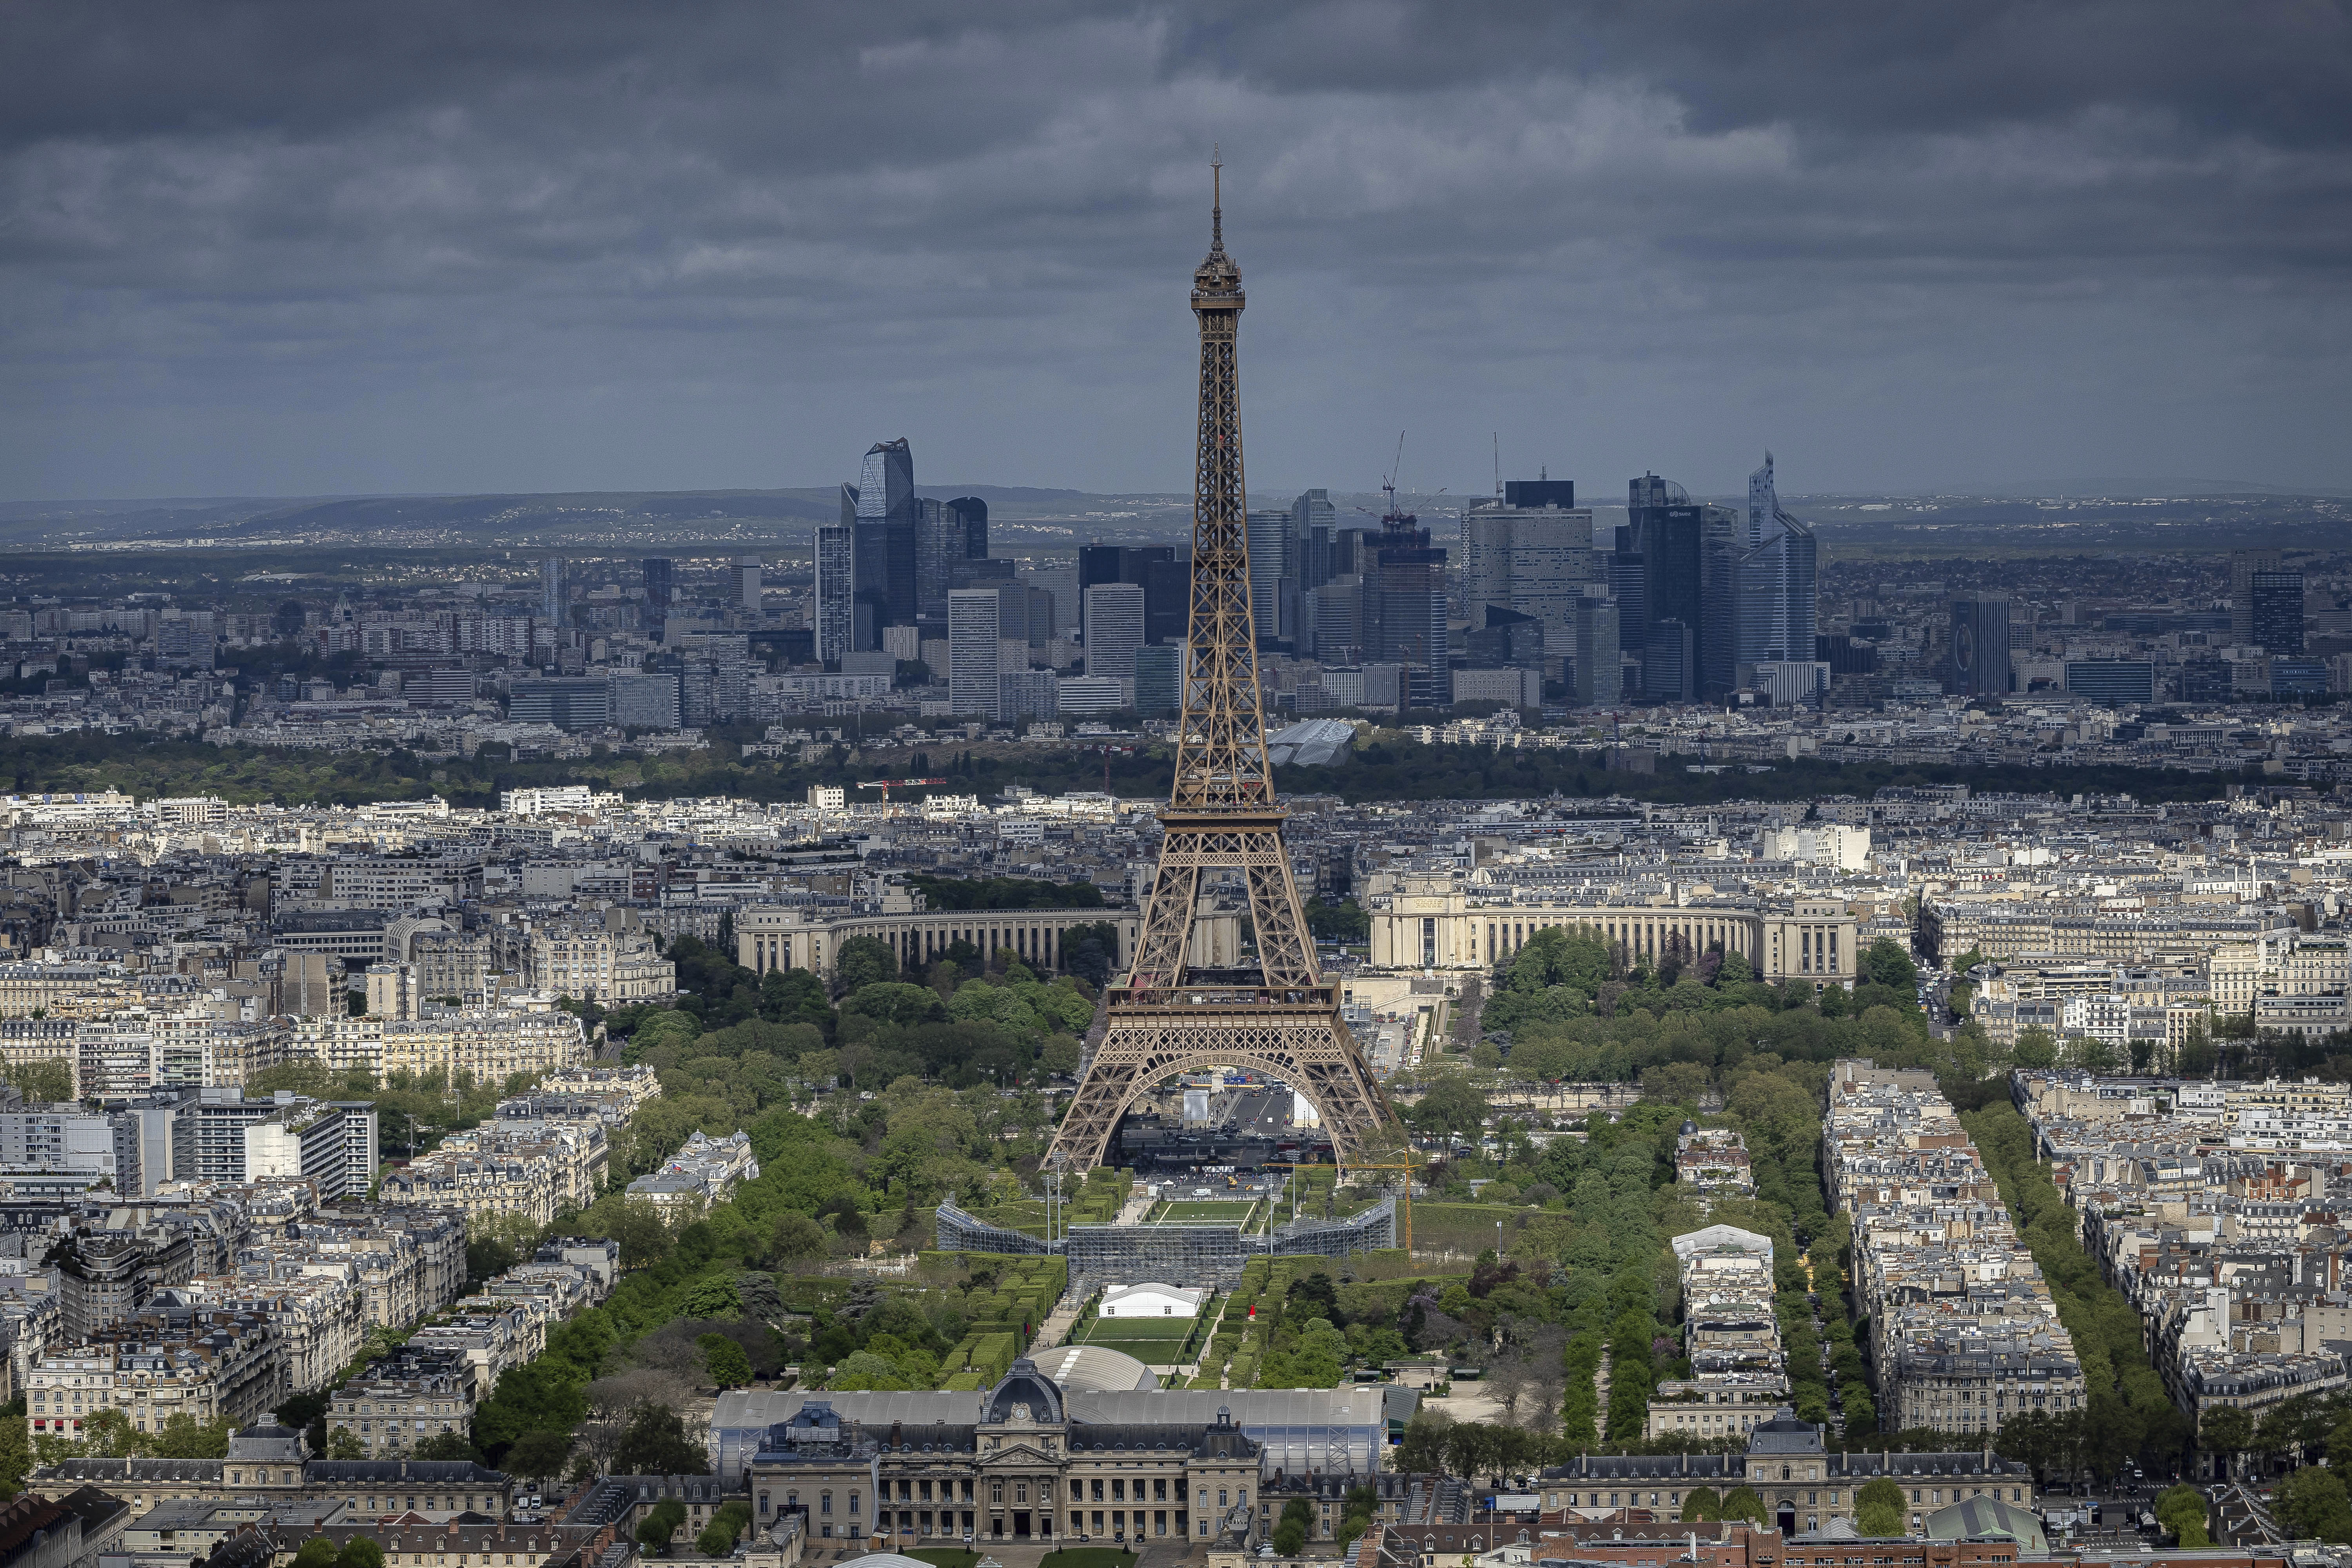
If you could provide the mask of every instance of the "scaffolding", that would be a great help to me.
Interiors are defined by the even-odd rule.
[[[1247,1262],[1257,1257],[1347,1257],[1396,1247],[1396,1201],[1390,1197],[1342,1221],[1299,1220],[1263,1237],[1247,1234],[1238,1226],[1135,1225],[1076,1225],[1051,1241],[978,1219],[950,1202],[938,1209],[938,1247],[943,1251],[1066,1256],[1073,1282],[1087,1289],[1106,1286],[1174,1281],[1227,1290],[1236,1285]]]

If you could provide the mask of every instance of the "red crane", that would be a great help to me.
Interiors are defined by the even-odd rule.
[[[856,786],[860,789],[877,789],[883,792],[883,801],[887,807],[889,802],[889,791],[895,787],[903,787],[947,784],[950,781],[944,778],[911,778],[863,782]]]

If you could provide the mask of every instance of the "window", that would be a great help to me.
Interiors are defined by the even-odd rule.
[[[992,1480],[991,1485],[991,1502],[995,1505],[1002,1505],[1003,1501],[1003,1483],[1000,1480]]]

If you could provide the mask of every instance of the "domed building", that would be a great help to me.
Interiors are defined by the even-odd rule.
[[[1061,1348],[1015,1361],[995,1386],[979,1392],[765,1393],[735,1390],[722,1396],[713,1419],[720,1477],[746,1476],[756,1524],[799,1513],[812,1538],[910,1544],[924,1540],[1203,1542],[1255,1520],[1253,1497],[1273,1475],[1374,1476],[1386,1435],[1389,1393],[1385,1388],[1162,1391],[1140,1362],[1101,1346]]]

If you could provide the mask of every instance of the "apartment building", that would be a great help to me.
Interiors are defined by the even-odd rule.
[[[338,1430],[356,1437],[371,1459],[404,1458],[434,1436],[469,1432],[478,1397],[477,1377],[461,1357],[445,1351],[409,1351],[373,1363],[337,1390],[328,1415],[331,1439]]]
[[[283,1349],[266,1320],[230,1312],[169,1308],[148,1313],[57,1348],[38,1359],[26,1381],[27,1420],[33,1436],[80,1442],[88,1418],[102,1408],[119,1409],[137,1432],[157,1432],[175,1415],[201,1424],[222,1418],[244,1426],[261,1418],[286,1397]]]
[[[1988,1438],[2012,1415],[2079,1409],[2085,1393],[2081,1365],[2047,1285],[2022,1243],[1973,1144],[1927,1072],[1878,1068],[1864,1059],[1836,1062],[1828,1089],[1824,1161],[1831,1202],[1853,1221],[1856,1306],[1869,1317],[1882,1419],[1890,1428],[1925,1427]]]

